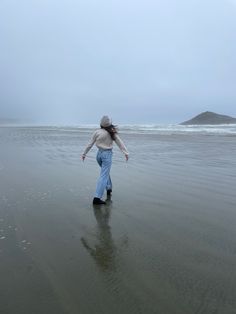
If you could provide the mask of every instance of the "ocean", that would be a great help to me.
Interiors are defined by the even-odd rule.
[[[155,134],[183,134],[187,133],[210,134],[224,135],[231,134],[236,134],[236,124],[207,125],[191,125],[169,124],[122,124],[117,126],[120,132],[138,133]],[[20,125],[16,126],[6,125],[1,127],[4,128],[13,127],[21,129],[27,128],[49,130],[54,130],[63,131],[67,130],[72,132],[73,131],[82,130],[80,131],[93,130],[100,127],[94,124],[80,124],[78,125],[37,125],[33,126],[29,125]]]

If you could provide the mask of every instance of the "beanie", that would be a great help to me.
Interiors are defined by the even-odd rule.
[[[103,127],[109,127],[111,125],[111,121],[109,117],[108,116],[104,116],[101,118],[100,125]]]

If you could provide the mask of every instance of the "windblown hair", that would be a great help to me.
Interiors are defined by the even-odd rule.
[[[110,126],[106,127],[101,126],[101,128],[106,130],[110,135],[113,141],[114,139],[115,141],[115,134],[116,134],[118,133],[117,128],[117,127],[111,124]]]

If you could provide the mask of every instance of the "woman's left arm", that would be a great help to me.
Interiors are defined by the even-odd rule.
[[[82,160],[84,160],[86,156],[86,155],[90,150],[96,141],[97,133],[98,132],[94,132],[94,134],[93,134],[91,139],[87,145],[87,146],[84,151],[82,155]]]

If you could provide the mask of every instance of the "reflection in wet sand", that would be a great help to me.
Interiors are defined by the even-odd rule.
[[[107,205],[103,206],[99,206],[93,205],[94,215],[97,222],[97,231],[96,244],[92,245],[88,243],[90,242],[83,237],[82,236],[81,241],[83,245],[90,254],[99,268],[103,271],[115,271],[117,267],[116,262],[118,253],[120,248],[127,245],[128,242],[126,236],[121,243],[116,245],[114,240],[113,240],[111,227],[109,224],[111,216],[112,203],[109,199]]]

